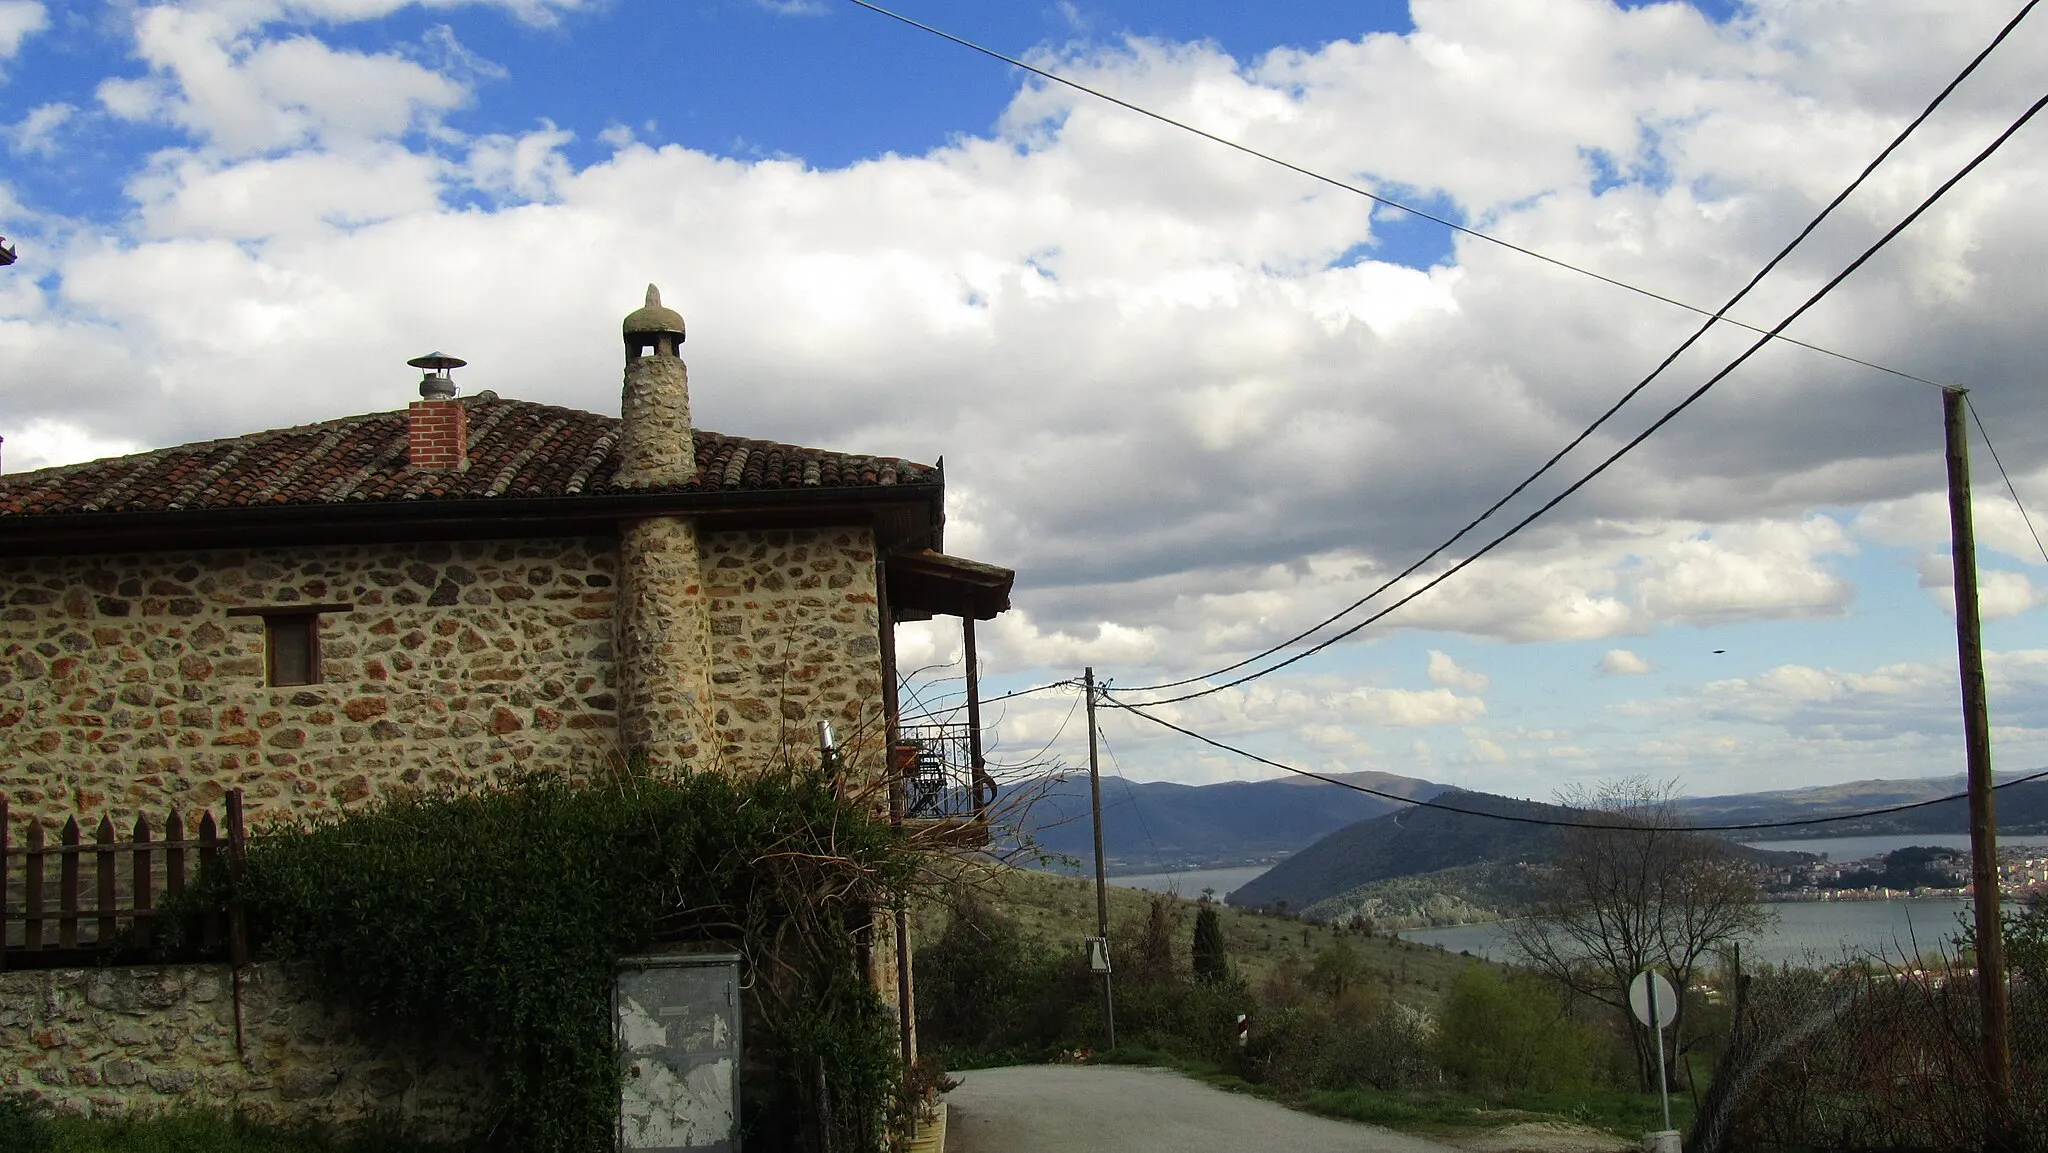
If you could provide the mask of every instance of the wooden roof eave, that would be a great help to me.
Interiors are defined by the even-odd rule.
[[[949,556],[929,548],[894,553],[887,560],[887,576],[892,616],[899,621],[926,620],[938,615],[958,616],[987,621],[1008,610],[1015,577],[1014,570],[964,558]]]
[[[358,502],[194,509],[0,516],[0,556],[73,555],[116,551],[442,539],[523,538],[556,535],[612,535],[621,521],[661,516],[692,517],[709,530],[861,524],[874,526],[880,550],[916,547],[937,537],[943,522],[943,481],[882,486],[735,491],[662,491],[550,497]]]

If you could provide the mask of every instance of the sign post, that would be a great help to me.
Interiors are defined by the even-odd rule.
[[[1631,981],[1628,991],[1629,1004],[1635,1017],[1650,1029],[1652,1043],[1656,1050],[1658,1085],[1662,1102],[1663,1130],[1645,1137],[1645,1149],[1657,1153],[1678,1153],[1680,1136],[1671,1127],[1668,1081],[1662,1033],[1675,1016],[1678,1008],[1676,991],[1664,976],[1652,969],[1645,969]]]

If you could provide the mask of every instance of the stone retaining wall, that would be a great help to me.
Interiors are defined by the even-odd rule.
[[[373,1039],[313,999],[306,985],[278,965],[260,964],[244,968],[239,986],[244,1050],[238,1058],[235,1031],[236,984],[227,965],[209,965],[0,972],[0,1092],[33,1096],[64,1112],[105,1117],[201,1108],[231,1111],[267,1123],[344,1123],[375,1118],[394,1122],[428,1136],[459,1137],[478,1120],[486,1086],[480,1062],[464,1055]]]

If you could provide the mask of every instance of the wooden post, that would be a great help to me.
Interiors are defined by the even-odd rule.
[[[95,866],[97,918],[96,946],[103,951],[111,948],[118,932],[116,913],[117,909],[115,829],[109,815],[104,814],[95,835],[97,847]]]
[[[152,831],[146,815],[138,815],[133,834],[135,848],[131,856],[135,913],[134,922],[134,934],[138,948],[147,949],[153,941],[153,893],[152,852],[148,846],[152,843]]]
[[[9,908],[7,891],[8,865],[11,831],[11,819],[8,800],[4,795],[0,795],[0,971],[5,971],[9,936],[8,928]]]
[[[30,820],[26,845],[25,869],[24,948],[32,951],[42,948],[44,943],[45,881],[45,836],[41,822],[32,815]]]
[[[1091,666],[1084,670],[1084,686],[1089,747],[1089,764],[1094,856],[1098,913],[1098,934],[1102,938],[1105,957],[1108,951],[1106,887],[1099,772],[1095,681]],[[1112,973],[1105,971],[1102,975],[1107,1048],[1114,1049],[1116,1045],[1115,1036]]]
[[[978,819],[985,819],[988,806],[993,800],[994,787],[986,772],[982,738],[975,620],[971,603],[963,607],[962,620],[969,734],[970,776],[973,815]]]
[[[60,911],[58,944],[61,949],[75,949],[78,944],[78,927],[80,903],[79,884],[79,864],[81,833],[76,817],[72,816],[67,821],[60,835],[60,868],[59,901]]]
[[[227,794],[229,902],[228,910],[231,963],[238,968],[247,963],[245,912],[241,903],[240,886],[245,857],[246,845],[242,789],[236,787]]]
[[[219,847],[219,837],[214,817],[210,810],[203,813],[198,833],[200,877],[204,877],[218,867]],[[201,945],[209,952],[220,945],[222,933],[221,919],[216,912],[201,913]]]
[[[246,844],[242,789],[234,788],[226,796],[229,892],[228,924],[234,1033],[238,1059],[245,1056],[241,985],[242,970],[247,961],[245,915],[240,893],[240,887]]]
[[[1990,736],[1983,664],[1964,389],[1944,388],[1943,401],[1959,665],[1967,763],[1978,981],[1982,1015],[1985,1073],[1995,1095],[1993,1124],[2004,1125],[2011,1094],[2010,1017],[2003,945]]]

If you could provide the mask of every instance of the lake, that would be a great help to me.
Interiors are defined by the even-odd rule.
[[[1830,962],[1849,954],[1880,952],[1893,957],[1915,946],[1928,951],[1957,930],[1956,912],[1968,910],[1967,902],[1950,899],[1897,899],[1876,901],[1776,902],[1770,906],[1779,915],[1777,925],[1758,940],[1744,943],[1744,963]],[[1756,847],[1821,854],[1836,862],[1859,860],[1913,845],[1969,849],[1968,835],[1918,834],[1827,838],[1753,842]],[[1220,898],[1267,871],[1271,866],[1236,867],[1108,877],[1108,884],[1193,898],[1210,887]],[[1402,931],[1401,938],[1500,960],[1503,931],[1497,923]],[[2048,836],[2001,837],[2000,845],[2048,850]]]
[[[1823,964],[1876,953],[1895,960],[1908,953],[1931,952],[1958,931],[1957,913],[1967,914],[1968,902],[1951,899],[1895,899],[1891,900],[1775,902],[1768,906],[1778,917],[1777,923],[1757,940],[1743,942],[1744,964]],[[1496,923],[1401,931],[1400,938],[1497,960],[1506,959],[1504,926]]]
[[[1205,888],[1212,888],[1219,899],[1269,870],[1270,864],[1238,867],[1117,876],[1106,878],[1109,885],[1155,892],[1171,892],[1190,899],[1199,897]]]

